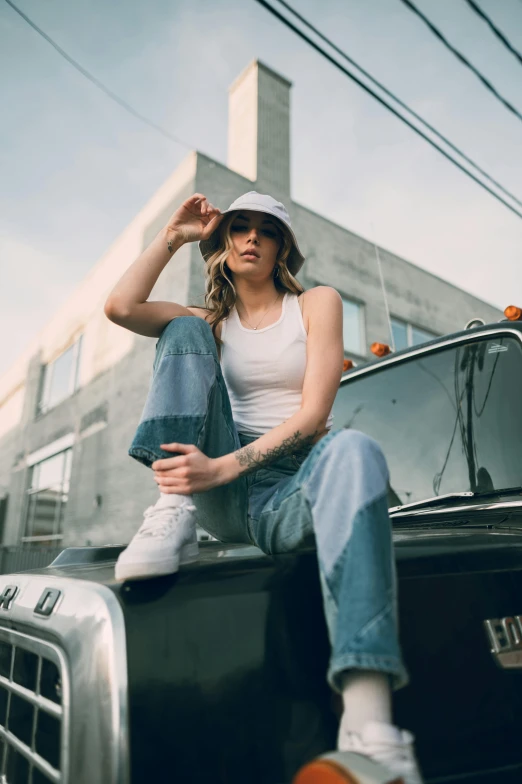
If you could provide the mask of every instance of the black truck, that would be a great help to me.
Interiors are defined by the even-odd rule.
[[[279,556],[267,556],[254,547],[209,541],[200,543],[201,557],[170,577],[124,584],[114,582],[114,562],[123,546],[65,549],[47,569],[0,576],[0,781],[9,784],[149,784],[153,782],[235,784],[290,784],[301,765],[335,746],[340,704],[325,680],[329,649],[314,548]],[[411,683],[394,695],[395,722],[415,733],[418,758],[427,784],[504,784],[522,781],[522,322],[519,310],[512,320],[474,326],[351,369],[343,375],[334,408],[334,428],[354,428],[372,435],[382,446],[390,468],[389,504],[398,566],[401,640]]]

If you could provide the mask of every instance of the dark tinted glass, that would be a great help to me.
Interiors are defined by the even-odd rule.
[[[379,442],[386,456],[390,470],[390,506],[453,492],[499,489],[522,485],[522,347],[517,337],[497,336],[423,355],[354,379],[339,389],[334,406],[334,430],[347,427],[365,432]]]
[[[9,694],[7,690],[2,686],[0,686],[0,725],[5,727],[7,719],[7,710],[8,698]]]
[[[38,715],[38,720],[35,745],[36,751],[56,769],[60,769],[60,732],[61,728],[60,723],[57,719],[47,714],[41,710]]]
[[[42,666],[40,686],[40,692],[42,696],[59,704],[61,703],[61,679],[58,669],[54,663],[46,659],[42,659]]]
[[[13,782],[15,784],[27,784],[29,777],[29,764],[25,757],[17,752],[13,747],[9,747],[8,750],[6,770],[6,777],[5,781],[9,783]]]
[[[32,691],[36,690],[38,658],[35,654],[20,648],[16,648],[13,672],[13,680],[17,683]]]
[[[12,692],[8,720],[8,728],[17,738],[30,747],[32,735],[34,707],[33,705]]]
[[[11,669],[12,646],[10,643],[0,642],[0,675],[6,678],[10,679]]]

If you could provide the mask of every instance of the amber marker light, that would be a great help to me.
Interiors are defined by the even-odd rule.
[[[522,320],[522,309],[516,306],[512,305],[504,309],[504,314],[508,320],[514,321],[517,320]]]
[[[382,357],[387,355],[391,353],[391,349],[389,345],[384,343],[374,342],[371,346],[370,351],[378,357]]]
[[[352,360],[348,359],[344,359],[343,366],[343,372],[346,371],[351,370],[354,366],[354,364]]]

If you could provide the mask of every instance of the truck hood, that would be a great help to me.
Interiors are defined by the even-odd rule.
[[[436,514],[429,517],[418,515],[412,520],[394,526],[393,537],[398,568],[400,576],[441,573],[483,570],[495,571],[500,568],[522,568],[522,510],[515,513],[495,512],[477,518],[461,511],[451,514],[438,509]],[[23,574],[37,574],[99,582],[119,591],[122,585],[114,580],[114,563],[126,545],[109,545],[97,547],[70,547],[63,550],[50,566],[29,571]],[[255,546],[203,541],[200,545],[200,555],[197,561],[184,565],[176,579],[196,580],[208,572],[217,570],[225,576],[240,571],[259,568],[277,560],[293,558],[294,554],[268,556]],[[300,550],[300,554],[313,553],[313,547]]]
[[[202,541],[198,561],[184,565],[176,575],[124,584],[114,581],[114,563],[123,546],[66,549],[49,568],[2,577],[1,582],[20,587],[12,609],[4,613],[4,624],[44,637],[60,632],[67,606],[85,616],[81,602],[70,605],[76,594],[119,607],[126,651],[132,766],[136,781],[152,780],[176,758],[180,772],[189,761],[197,782],[216,773],[213,755],[195,754],[195,727],[211,726],[216,749],[241,748],[240,762],[261,752],[256,739],[263,733],[262,758],[271,757],[274,778],[252,777],[253,784],[289,782],[291,772],[310,757],[334,748],[337,726],[325,677],[330,656],[314,549],[269,557],[255,547]],[[485,771],[496,784],[513,781],[502,774],[522,776],[519,718],[522,684],[516,668],[503,669],[494,654],[484,623],[522,615],[522,531],[497,517],[480,528],[444,517],[442,510],[430,528],[417,519],[394,530],[399,580],[400,640],[411,683],[395,695],[395,721],[416,735],[416,748],[426,782],[482,782]],[[61,591],[63,602],[49,618],[37,619],[31,607],[48,588]],[[295,710],[304,721],[293,745],[284,742]],[[243,771],[233,775],[225,760],[226,782],[244,782]],[[77,620],[66,628],[77,634]],[[170,695],[166,713],[165,694]]]

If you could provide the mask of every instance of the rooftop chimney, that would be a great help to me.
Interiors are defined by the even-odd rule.
[[[256,183],[252,190],[270,194],[279,199],[289,198],[290,192],[290,90],[292,83],[259,61],[254,59],[234,82],[229,91],[228,167]]]

